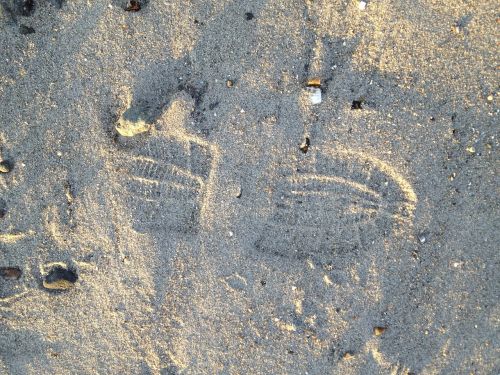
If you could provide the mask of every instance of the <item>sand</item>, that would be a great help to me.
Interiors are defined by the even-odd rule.
[[[365,9],[354,0],[140,1],[127,12],[127,1],[36,1],[0,0],[0,161],[4,161],[0,177],[0,374],[499,374],[499,325],[498,76],[498,9],[494,1],[394,0],[367,1]],[[308,79],[320,79],[321,103],[312,104]]]

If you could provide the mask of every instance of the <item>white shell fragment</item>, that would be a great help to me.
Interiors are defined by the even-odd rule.
[[[358,6],[359,9],[361,10],[365,10],[367,5],[367,2],[365,1],[359,1]]]
[[[322,102],[322,98],[321,89],[318,87],[308,87],[307,89],[309,93],[309,99],[312,105],[320,104]]]

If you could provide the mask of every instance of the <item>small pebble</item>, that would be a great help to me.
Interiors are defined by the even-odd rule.
[[[489,95],[487,98],[487,100],[491,102],[491,100],[492,102],[494,98],[493,95]]]
[[[424,244],[427,240],[426,235],[423,233],[422,233],[418,235],[418,239],[421,244]]]
[[[342,357],[343,357],[344,360],[350,360],[354,358],[354,354],[351,352],[345,352]]]
[[[45,277],[43,281],[43,286],[48,289],[55,290],[66,290],[71,288],[78,279],[77,274],[73,271],[62,267],[58,265],[51,269]]]
[[[0,173],[9,173],[11,171],[12,167],[11,163],[5,160],[1,162],[0,163]]]
[[[355,100],[352,102],[351,109],[353,110],[357,110],[362,109],[362,101],[360,100]]]
[[[230,88],[234,86],[234,82],[232,80],[228,80],[226,81],[226,85],[229,89]]]
[[[307,81],[307,86],[310,87],[319,87],[321,86],[321,82],[320,78],[316,77],[313,77]]]
[[[246,12],[248,13],[245,13],[246,20],[252,20],[254,18],[254,14],[250,12]]]
[[[367,5],[367,2],[365,1],[359,1],[358,6],[359,9],[361,10],[365,10]]]
[[[466,151],[470,154],[475,154],[476,151],[474,147],[472,146],[470,146],[466,148]]]
[[[374,327],[373,332],[375,336],[379,336],[383,334],[386,330],[386,327],[377,326],[379,327]]]
[[[303,143],[301,144],[300,149],[305,155],[307,153],[310,146],[310,141],[309,137],[306,137]]]
[[[320,88],[316,87],[308,87],[307,89],[309,92],[309,97],[310,103],[314,105],[319,104],[322,102],[322,93]]]
[[[126,137],[132,137],[149,131],[151,127],[143,118],[143,114],[139,110],[135,108],[129,108],[123,112],[118,120],[118,122],[115,127],[115,128],[120,135]]]
[[[17,280],[21,277],[22,273],[21,269],[18,267],[0,267],[0,276],[5,279],[8,280]]]
[[[125,10],[128,11],[136,12],[141,10],[141,6],[139,2],[139,1],[134,0],[130,0]]]

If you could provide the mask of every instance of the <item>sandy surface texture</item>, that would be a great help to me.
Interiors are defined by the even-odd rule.
[[[0,374],[340,374],[438,374],[491,375],[500,373],[499,134],[499,5],[493,0],[391,0],[148,0],[0,0]]]

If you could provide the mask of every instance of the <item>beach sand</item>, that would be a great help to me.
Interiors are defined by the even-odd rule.
[[[498,8],[494,1],[394,0],[351,1],[345,0],[166,1],[0,0],[0,347],[0,374],[499,374],[499,245]]]

